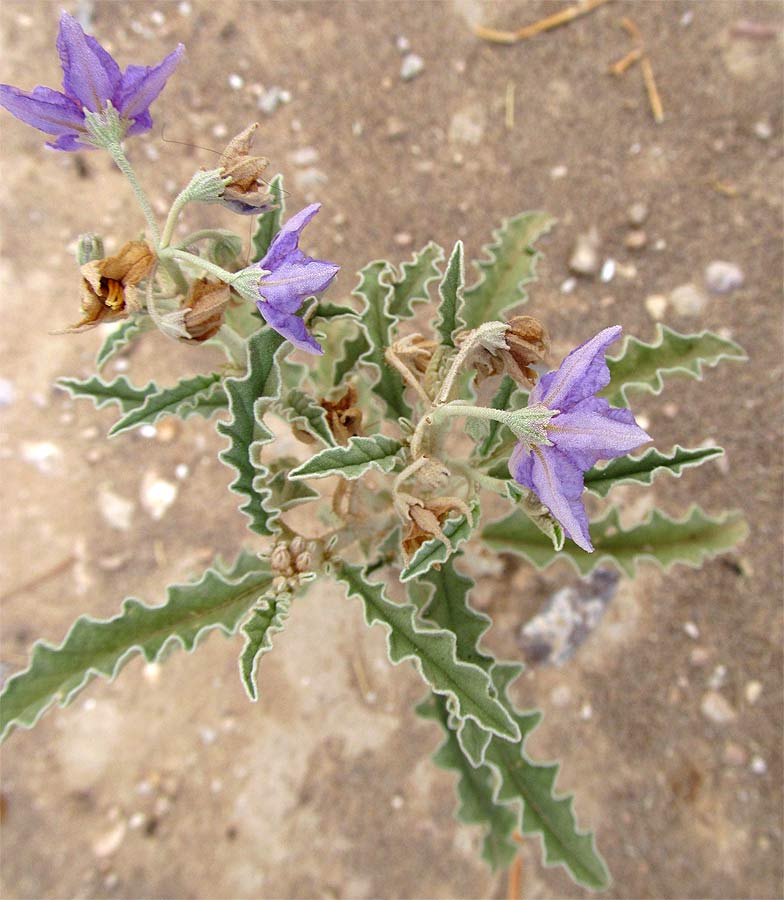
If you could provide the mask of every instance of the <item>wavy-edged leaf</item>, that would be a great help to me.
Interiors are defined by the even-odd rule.
[[[114,436],[135,427],[145,424],[153,424],[166,415],[175,415],[183,419],[195,414],[208,418],[216,411],[226,407],[228,401],[222,385],[220,373],[211,373],[182,380],[172,387],[158,390],[154,393],[148,394],[143,404],[130,411],[113,425],[108,434]]]
[[[340,385],[348,374],[354,369],[360,359],[370,348],[370,343],[365,329],[362,325],[356,335],[344,341],[343,346],[343,354],[334,364],[332,372],[332,383],[334,387]]]
[[[313,313],[310,319],[320,319],[326,321],[330,321],[343,318],[358,319],[360,314],[351,306],[336,304],[329,301],[322,300],[318,300]]]
[[[229,569],[209,568],[197,582],[170,586],[164,605],[148,606],[133,598],[125,599],[120,615],[108,620],[97,620],[84,615],[75,621],[62,644],[56,647],[40,642],[34,644],[29,667],[9,678],[0,697],[0,733],[4,738],[13,727],[31,728],[44,711],[55,703],[65,705],[95,676],[114,678],[128,659],[140,652],[148,662],[156,661],[170,642],[179,642],[186,651],[193,651],[207,630],[219,628],[226,634],[232,634],[249,610],[270,587],[273,577],[268,565],[252,554],[243,552]]]
[[[391,472],[397,461],[397,456],[402,446],[399,441],[381,434],[370,436],[352,436],[347,445],[328,448],[319,452],[290,473],[291,479],[312,478],[320,478],[337,475],[350,480],[356,479],[369,469],[374,468],[385,473]]]
[[[96,360],[96,366],[99,370],[112,358],[126,347],[139,336],[153,327],[152,319],[148,316],[133,316],[124,320],[107,335],[98,353]]]
[[[325,409],[306,393],[297,389],[288,392],[281,404],[282,409],[287,420],[303,429],[316,437],[329,447],[336,445],[335,441],[327,421]]]
[[[110,403],[115,403],[126,413],[141,406],[148,396],[158,391],[157,385],[152,381],[140,389],[128,382],[124,375],[120,375],[111,382],[107,382],[96,375],[84,380],[64,377],[57,379],[56,384],[67,391],[74,398],[90,398],[98,409]]]
[[[446,562],[455,551],[459,545],[469,538],[478,524],[479,514],[479,504],[471,505],[472,518],[470,523],[464,514],[448,519],[442,528],[444,535],[450,540],[451,550],[439,538],[433,538],[424,542],[415,552],[401,572],[400,581],[405,582],[423,575],[435,565]]]
[[[413,255],[412,261],[403,262],[399,276],[394,275],[392,279],[393,289],[388,308],[389,313],[396,318],[409,318],[414,314],[413,303],[429,301],[428,285],[441,275],[438,264],[443,260],[443,249],[432,241]]]
[[[272,240],[280,229],[282,219],[285,209],[285,192],[283,188],[283,176],[277,173],[269,183],[269,191],[277,208],[258,215],[256,228],[252,238],[252,251],[251,262],[258,262],[266,253]]]
[[[517,553],[525,557],[541,570],[560,557],[569,559],[579,572],[586,575],[606,560],[615,563],[627,576],[632,576],[639,561],[647,559],[655,562],[664,570],[679,562],[697,568],[704,560],[729,550],[744,540],[748,533],[748,525],[739,511],[725,513],[713,519],[694,504],[683,519],[672,519],[656,508],[643,523],[625,530],[621,528],[618,509],[612,506],[604,517],[589,524],[595,553],[587,553],[568,540],[560,554],[555,551],[549,538],[539,530],[521,510],[515,510],[509,517],[486,526],[481,535],[488,545],[498,551]]]
[[[230,419],[217,425],[218,432],[229,439],[229,446],[219,454],[220,460],[235,470],[237,474],[229,489],[245,498],[239,509],[250,518],[248,527],[257,534],[268,535],[272,533],[269,520],[276,512],[269,507],[269,494],[257,480],[258,475],[264,476],[266,469],[261,465],[259,457],[261,446],[272,440],[273,435],[262,422],[262,414],[271,401],[277,398],[280,379],[276,355],[284,341],[283,337],[268,327],[256,333],[248,341],[248,372],[243,378],[227,378],[224,385],[229,401]]]
[[[357,596],[363,603],[367,625],[381,623],[387,631],[387,645],[390,659],[395,665],[410,658],[433,691],[449,698],[460,719],[470,718],[492,733],[513,740],[518,740],[520,736],[519,728],[502,704],[493,696],[494,690],[488,674],[477,666],[458,661],[456,657],[456,641],[454,635],[444,630],[424,627],[416,621],[416,607],[413,603],[397,604],[386,598],[382,583],[367,583],[362,568],[343,563],[336,569],[336,577],[346,584],[348,596]]]
[[[584,477],[585,489],[605,498],[613,486],[628,483],[651,484],[660,472],[667,472],[679,478],[683,469],[701,465],[724,454],[724,450],[717,446],[689,449],[676,445],[670,455],[662,454],[655,447],[638,456],[628,455],[614,459],[601,468],[595,467],[586,472]]]
[[[361,315],[369,346],[359,359],[373,367],[380,374],[372,386],[373,391],[384,400],[393,418],[410,417],[411,411],[404,398],[404,383],[399,373],[386,362],[385,351],[392,341],[392,330],[397,320],[387,309],[393,294],[393,287],[390,281],[392,273],[390,265],[386,261],[378,260],[368,264],[360,272],[360,281],[353,293],[365,302]]]
[[[458,804],[455,813],[457,820],[465,824],[482,825],[486,830],[482,846],[482,857],[494,872],[508,867],[516,856],[517,848],[512,836],[517,824],[517,816],[514,810],[504,805],[496,804],[493,799],[494,789],[492,771],[488,766],[473,767],[462,751],[455,733],[449,725],[449,715],[444,698],[430,695],[416,707],[416,712],[423,718],[438,721],[445,733],[445,738],[432,757],[434,763],[439,767],[448,771],[454,771],[460,776],[457,784]]]
[[[273,509],[283,512],[294,507],[319,499],[321,495],[302,480],[294,480],[290,478],[288,469],[277,469],[273,464],[270,468],[270,473],[264,476],[266,480],[265,484],[270,496],[270,504]]]
[[[257,668],[261,657],[272,649],[272,636],[283,630],[291,608],[292,595],[286,593],[268,595],[263,600],[265,606],[253,610],[252,616],[242,627],[246,640],[239,662],[241,678],[250,699],[254,701],[258,699],[256,679]]]
[[[676,373],[682,373],[701,381],[704,366],[715,367],[721,360],[742,361],[748,359],[745,351],[737,344],[708,331],[687,335],[681,334],[659,323],[653,342],[647,344],[634,337],[627,336],[618,357],[606,357],[611,376],[610,382],[599,394],[615,406],[628,406],[626,394],[628,390],[645,391],[658,395],[662,392],[664,376]]]
[[[455,347],[453,335],[457,328],[458,312],[463,301],[464,275],[464,250],[462,241],[458,240],[451,254],[442,280],[438,289],[440,300],[436,329],[444,346]]]
[[[554,219],[542,212],[526,212],[504,220],[500,228],[493,232],[493,242],[483,247],[485,258],[474,262],[480,273],[479,280],[464,292],[464,299],[459,312],[459,318],[466,328],[473,329],[485,322],[501,318],[506,309],[525,301],[527,296],[523,286],[535,279],[535,267],[539,255],[532,247],[533,242],[554,225]]]

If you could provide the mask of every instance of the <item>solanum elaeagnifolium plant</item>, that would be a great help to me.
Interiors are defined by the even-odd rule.
[[[116,322],[100,350],[93,378],[59,382],[70,394],[118,409],[112,436],[173,415],[212,418],[225,445],[219,458],[235,472],[231,486],[251,534],[232,562],[217,561],[195,582],[171,586],[160,606],[128,598],[112,620],[79,617],[59,647],[37,642],[28,667],[9,678],[2,693],[1,734],[32,726],[49,706],[69,703],[96,674],[113,679],[132,655],[158,660],[173,641],[192,651],[211,628],[238,638],[240,676],[252,699],[265,684],[256,667],[292,614],[319,616],[319,606],[302,602],[314,579],[335,579],[364,609],[366,623],[383,627],[392,664],[411,659],[429,690],[416,712],[438,723],[444,734],[434,762],[457,773],[458,818],[484,828],[483,856],[493,868],[509,866],[516,853],[515,833],[540,836],[545,864],[562,864],[576,882],[598,890],[608,884],[609,874],[590,833],[578,828],[570,797],[554,791],[558,765],[532,761],[524,745],[542,714],[516,707],[510,688],[523,666],[495,659],[482,640],[492,621],[471,607],[472,583],[461,560],[470,540],[520,556],[540,568],[564,556],[583,574],[607,560],[632,577],[640,561],[694,566],[744,539],[746,523],[734,512],[712,517],[695,505],[680,519],[655,509],[645,521],[624,529],[614,506],[590,522],[582,499],[585,490],[605,499],[618,483],[644,485],[720,456],[721,448],[654,448],[628,405],[637,392],[660,394],[672,374],[702,378],[703,367],[745,358],[739,346],[708,332],[683,335],[661,326],[651,343],[621,336],[620,325],[585,330],[584,342],[548,372],[549,336],[541,321],[511,312],[525,302],[537,259],[533,244],[553,224],[545,213],[523,213],[504,220],[476,264],[477,277],[466,287],[463,244],[458,241],[448,256],[432,242],[400,265],[377,259],[364,267],[351,294],[333,284],[339,265],[305,256],[306,226],[320,208],[315,203],[285,218],[282,178],[262,179],[267,160],[251,155],[253,124],[230,142],[215,169],[195,173],[161,226],[123,150],[122,141],[153,126],[149,109],[182,58],[181,46],[154,67],[130,66],[123,73],[111,56],[68,15],[62,14],[57,45],[63,65],[63,91],[0,86],[0,104],[19,119],[53,136],[56,150],[104,149],[126,175],[147,221],[144,235],[127,235],[116,254],[105,257],[99,237],[85,234],[79,242],[81,313],[69,332]],[[218,371],[184,377],[174,385],[104,379],[99,372],[114,355],[155,328],[172,340],[221,345],[228,359]],[[224,229],[204,229],[175,241],[178,216],[189,203],[213,203],[257,218],[249,253],[240,237]],[[280,453],[269,425],[272,414],[286,420],[306,448],[298,459]],[[480,524],[489,493],[509,504],[504,518]],[[307,504],[312,510],[305,533],[294,526],[291,510]],[[390,600],[386,585],[395,578],[406,587],[406,601]]]

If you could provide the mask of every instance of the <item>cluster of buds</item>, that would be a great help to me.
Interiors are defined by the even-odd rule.
[[[274,586],[277,590],[298,586],[307,576],[313,572],[319,548],[317,543],[313,541],[307,541],[300,536],[296,536],[289,541],[280,541],[275,544],[270,554],[270,567],[276,575]]]

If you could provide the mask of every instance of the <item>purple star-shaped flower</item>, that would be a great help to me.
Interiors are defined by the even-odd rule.
[[[57,46],[63,71],[63,92],[40,86],[28,93],[10,85],[0,85],[0,104],[17,118],[45,133],[58,136],[56,140],[46,145],[58,150],[71,151],[93,148],[87,136],[85,113],[101,113],[110,103],[117,112],[127,135],[142,133],[151,129],[153,123],[148,108],[160,93],[182,57],[184,50],[182,43],[158,65],[151,67],[129,65],[123,74],[112,56],[92,37],[84,32],[76,19],[63,11],[60,18]]]
[[[581,498],[584,485],[583,474],[599,460],[622,456],[649,440],[650,436],[637,425],[629,409],[611,408],[606,400],[594,396],[610,382],[610,372],[605,360],[605,349],[620,337],[622,327],[614,326],[603,330],[570,353],[558,369],[543,376],[529,396],[528,406],[541,405],[557,412],[545,426],[550,445],[533,446],[522,441],[516,447],[509,461],[510,472],[516,481],[533,491],[564,529],[565,533],[583,549],[592,553],[587,517]]]
[[[269,325],[297,347],[309,353],[322,354],[324,349],[308,332],[303,319],[295,314],[305,299],[326,289],[340,269],[339,265],[307,257],[298,247],[299,238],[303,229],[318,211],[321,205],[314,202],[289,219],[273,239],[265,256],[253,268],[264,270],[258,285],[258,291],[261,299],[256,301],[258,309]]]

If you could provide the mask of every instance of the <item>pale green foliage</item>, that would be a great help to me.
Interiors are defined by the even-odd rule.
[[[454,334],[457,329],[457,321],[458,311],[463,301],[464,274],[463,249],[462,241],[457,241],[447,265],[446,271],[439,286],[439,293],[440,301],[436,326],[442,345],[454,348]]]
[[[590,531],[595,553],[587,553],[568,540],[560,555],[555,552],[550,541],[522,511],[516,510],[503,520],[488,525],[480,535],[493,550],[517,553],[525,557],[538,568],[545,568],[557,558],[567,558],[583,576],[605,561],[612,561],[627,575],[632,576],[639,561],[649,559],[665,569],[679,562],[696,568],[706,559],[728,550],[744,540],[748,532],[748,526],[740,512],[727,513],[715,518],[706,515],[698,506],[693,506],[683,519],[672,519],[657,509],[641,524],[625,529],[621,528],[618,510],[612,506],[603,518],[591,523]]]
[[[407,582],[424,574],[435,565],[445,562],[459,545],[469,538],[478,524],[479,507],[476,503],[472,508],[472,520],[469,522],[465,515],[457,515],[449,518],[443,526],[442,531],[449,540],[451,545],[451,550],[439,538],[432,538],[424,542],[417,550],[401,571],[400,578],[401,582]]]
[[[287,394],[284,401],[280,404],[284,414],[289,421],[312,435],[328,446],[335,446],[335,441],[328,425],[324,408],[303,391],[294,388]]]
[[[257,700],[256,672],[260,658],[272,649],[272,636],[283,629],[290,611],[292,598],[288,593],[268,595],[263,599],[261,608],[254,609],[251,617],[242,627],[246,642],[239,660],[240,671],[243,684],[251,700]]]
[[[133,316],[124,320],[113,330],[106,337],[96,359],[96,366],[99,370],[112,358],[126,348],[139,336],[153,327],[152,320],[146,316]]]
[[[221,452],[219,459],[236,470],[237,475],[230,485],[231,490],[246,499],[239,509],[250,518],[248,527],[257,534],[268,535],[272,533],[270,518],[276,517],[277,511],[264,504],[269,502],[269,491],[263,486],[267,472],[260,460],[261,445],[272,440],[272,434],[264,425],[261,418],[268,405],[277,395],[279,387],[279,371],[276,355],[283,343],[283,337],[270,329],[262,329],[248,340],[248,371],[244,378],[228,378],[224,384],[229,400],[230,420],[218,424],[218,432],[230,440],[229,447]],[[262,485],[256,480],[261,477]]]
[[[627,337],[618,356],[607,359],[612,381],[599,394],[615,406],[628,406],[627,394],[629,390],[643,391],[659,395],[663,389],[663,378],[669,374],[682,373],[701,381],[703,366],[714,366],[724,359],[738,361],[746,360],[747,356],[741,347],[735,343],[707,331],[691,335],[683,335],[659,324],[653,342],[647,344],[634,337]]]
[[[158,391],[157,387],[152,381],[142,388],[138,388],[128,382],[124,375],[120,375],[111,382],[106,382],[98,376],[93,376],[88,379],[82,380],[67,378],[59,378],[55,384],[68,391],[73,398],[86,398],[91,399],[97,408],[113,403],[119,406],[122,411],[126,413],[138,408],[143,405],[148,396]]]
[[[228,634],[233,633],[249,610],[271,586],[272,578],[268,566],[252,554],[243,552],[230,569],[212,568],[207,570],[198,582],[170,586],[165,603],[159,606],[147,606],[132,598],[125,600],[121,614],[109,620],[98,620],[85,616],[76,620],[62,644],[56,647],[39,641],[34,645],[29,667],[8,679],[3,691],[0,712],[0,733],[4,738],[14,726],[31,727],[45,710],[55,703],[66,705],[93,676],[100,675],[112,680],[130,657],[140,652],[149,663],[155,661],[171,641],[178,642],[189,652],[195,648],[206,631],[217,628]]]
[[[667,472],[678,478],[684,469],[697,466],[720,457],[725,453],[721,447],[708,447],[689,449],[675,445],[670,455],[663,454],[653,447],[639,456],[629,455],[611,460],[601,467],[595,467],[584,474],[585,488],[600,496],[605,497],[615,485],[630,483],[651,484],[658,473]]]
[[[194,413],[208,418],[217,411],[226,407],[228,401],[218,372],[181,380],[178,384],[170,388],[157,389],[154,393],[149,393],[142,404],[129,411],[113,425],[109,432],[110,437],[144,424],[153,424],[163,417],[169,415],[175,415],[184,420]]]
[[[293,479],[310,478],[320,478],[337,475],[350,480],[358,478],[371,468],[387,473],[394,469],[401,446],[399,441],[381,434],[377,434],[369,437],[359,436],[351,437],[347,446],[336,446],[323,450],[292,471],[289,476]]]
[[[464,300],[459,312],[459,319],[466,328],[475,328],[485,322],[501,318],[509,308],[525,301],[527,296],[523,286],[534,279],[536,262],[539,254],[533,250],[532,244],[552,227],[554,220],[543,212],[530,212],[520,214],[505,220],[499,229],[493,232],[494,241],[484,247],[485,257],[475,264],[480,273],[479,281],[465,290]]]
[[[443,259],[443,249],[436,244],[431,242],[415,254],[412,261],[402,263],[400,275],[393,271],[391,277],[392,293],[388,306],[389,314],[398,319],[411,317],[414,313],[413,304],[427,301],[429,297],[428,288],[429,284],[440,276],[439,264]]]

